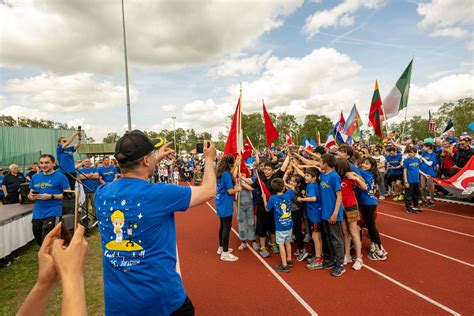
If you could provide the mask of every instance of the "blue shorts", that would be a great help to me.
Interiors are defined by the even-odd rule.
[[[284,231],[276,231],[276,242],[278,245],[286,243],[290,243],[291,241],[292,229]]]

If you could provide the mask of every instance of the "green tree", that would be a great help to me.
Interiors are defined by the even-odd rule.
[[[436,113],[435,116],[439,117],[436,119],[438,135],[442,133],[449,119],[452,119],[454,126],[454,128],[457,133],[468,132],[468,125],[474,121],[474,99],[472,98],[459,99],[455,104],[454,102],[444,103]]]
[[[309,140],[312,136],[316,139],[318,130],[321,136],[321,142],[325,142],[328,132],[333,129],[333,124],[329,117],[322,115],[311,114],[306,116],[304,122],[300,131],[294,141],[298,144],[302,144],[303,137],[305,134]]]
[[[120,137],[119,136],[116,132],[112,132],[114,133],[108,133],[106,137],[102,139],[103,143],[105,143],[112,144],[117,142]]]
[[[242,122],[244,129],[244,133],[243,137],[248,136],[252,142],[253,145],[257,148],[262,149],[266,147],[266,139],[262,113],[258,112],[256,113],[246,114],[242,114]]]
[[[301,127],[296,120],[296,116],[289,114],[283,113],[276,117],[275,127],[279,133],[279,137],[277,141],[276,140],[276,145],[279,146],[285,143],[286,137],[285,135],[286,131],[289,131],[293,138],[297,135],[298,135],[301,128]]]

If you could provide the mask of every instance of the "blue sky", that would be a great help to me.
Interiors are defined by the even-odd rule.
[[[243,82],[244,112],[260,111],[262,97],[270,111],[292,113],[300,120],[308,113],[324,113],[335,120],[341,110],[347,115],[355,102],[362,114],[368,111],[375,79],[379,80],[382,98],[387,94],[411,59],[415,58],[408,115],[425,115],[429,109],[434,110],[445,102],[473,96],[474,41],[472,4],[467,0],[400,1],[382,0],[271,1],[265,2],[235,1],[150,1],[125,1],[127,26],[133,123],[136,128],[158,130],[171,127],[171,116],[177,116],[176,126],[214,133],[226,132],[229,124],[227,116],[233,112],[238,96],[238,83]],[[126,124],[123,59],[121,38],[119,1],[92,2],[85,0],[76,2],[45,1],[43,5],[32,2],[3,1],[0,5],[0,19],[6,23],[1,28],[0,75],[0,114],[46,118],[84,126],[95,139],[100,140],[108,132],[123,132]]]

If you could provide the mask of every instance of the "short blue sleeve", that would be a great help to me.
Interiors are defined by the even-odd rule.
[[[175,211],[184,211],[188,209],[190,203],[192,192],[191,187],[187,186],[181,186],[170,184],[160,183],[155,186],[155,193],[161,197],[163,202],[163,206],[171,213]]]
[[[331,181],[332,187],[333,187],[335,192],[340,191],[341,191],[341,181],[339,175],[337,175],[334,171],[331,177]]]
[[[403,162],[403,168],[406,169],[408,168],[408,159],[405,159]]]
[[[295,195],[294,191],[292,189],[288,189],[285,193],[285,197],[289,199],[293,199],[293,198]]]
[[[267,203],[266,208],[269,211],[273,211],[273,196],[271,196]]]
[[[70,187],[68,179],[62,174],[58,174],[61,176],[60,179],[60,188],[63,190],[69,189]]]
[[[76,150],[74,146],[70,146],[65,149],[69,149],[73,152],[76,152]]]
[[[317,197],[316,189],[314,184],[312,183],[311,183],[307,185],[306,192],[307,197]]]
[[[232,180],[232,177],[230,173],[228,172],[224,172],[221,177],[222,177],[222,180],[226,189],[226,190],[231,189],[235,188],[234,187]]]

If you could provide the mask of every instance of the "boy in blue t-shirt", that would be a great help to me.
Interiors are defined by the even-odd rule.
[[[280,255],[282,262],[276,266],[277,271],[286,273],[289,272],[289,268],[293,267],[291,255],[291,239],[293,222],[291,215],[291,201],[294,196],[294,190],[288,189],[285,193],[285,186],[284,181],[280,178],[276,178],[271,181],[272,190],[277,194],[272,195],[266,205],[267,211],[273,211],[274,213],[275,228],[276,234],[276,243],[278,243]]]
[[[387,149],[388,155],[386,156],[387,168],[386,166],[387,172],[387,184],[395,196],[392,200],[399,201],[405,200],[402,191],[402,182],[403,168],[401,164],[402,160],[402,154],[398,153],[395,147],[391,147]]]
[[[407,151],[408,157],[404,159],[403,164],[403,176],[405,188],[405,197],[406,213],[416,213],[422,211],[418,206],[418,200],[420,193],[420,174],[427,176],[426,174],[420,170],[420,159],[416,158],[417,150],[416,148],[408,148]],[[413,208],[411,206],[413,202]]]
[[[322,228],[321,219],[321,202],[320,187],[317,181],[319,179],[320,173],[317,168],[312,167],[307,169],[304,174],[305,182],[307,183],[306,190],[306,197],[298,197],[297,202],[306,202],[306,214],[311,226],[312,224],[312,237],[314,244],[314,253],[315,259],[305,266],[311,270],[322,269],[323,265],[322,252],[322,243],[321,232]],[[300,170],[295,168],[298,172]]]
[[[432,178],[436,176],[438,161],[437,155],[434,151],[434,145],[431,143],[425,143],[423,146],[423,151],[421,155],[421,161],[420,170],[427,175],[421,175],[421,193],[423,204],[429,207],[434,206],[434,202],[435,184]],[[427,201],[426,192],[428,191],[431,199]]]
[[[329,261],[323,263],[323,268],[328,269],[334,268],[330,275],[337,277],[341,276],[345,271],[343,264],[344,262],[344,241],[341,226],[341,222],[343,219],[343,212],[341,186],[341,178],[334,169],[336,162],[336,157],[331,154],[324,154],[322,157],[322,168],[324,172],[321,174],[320,181],[321,195],[322,221],[329,248]]]

